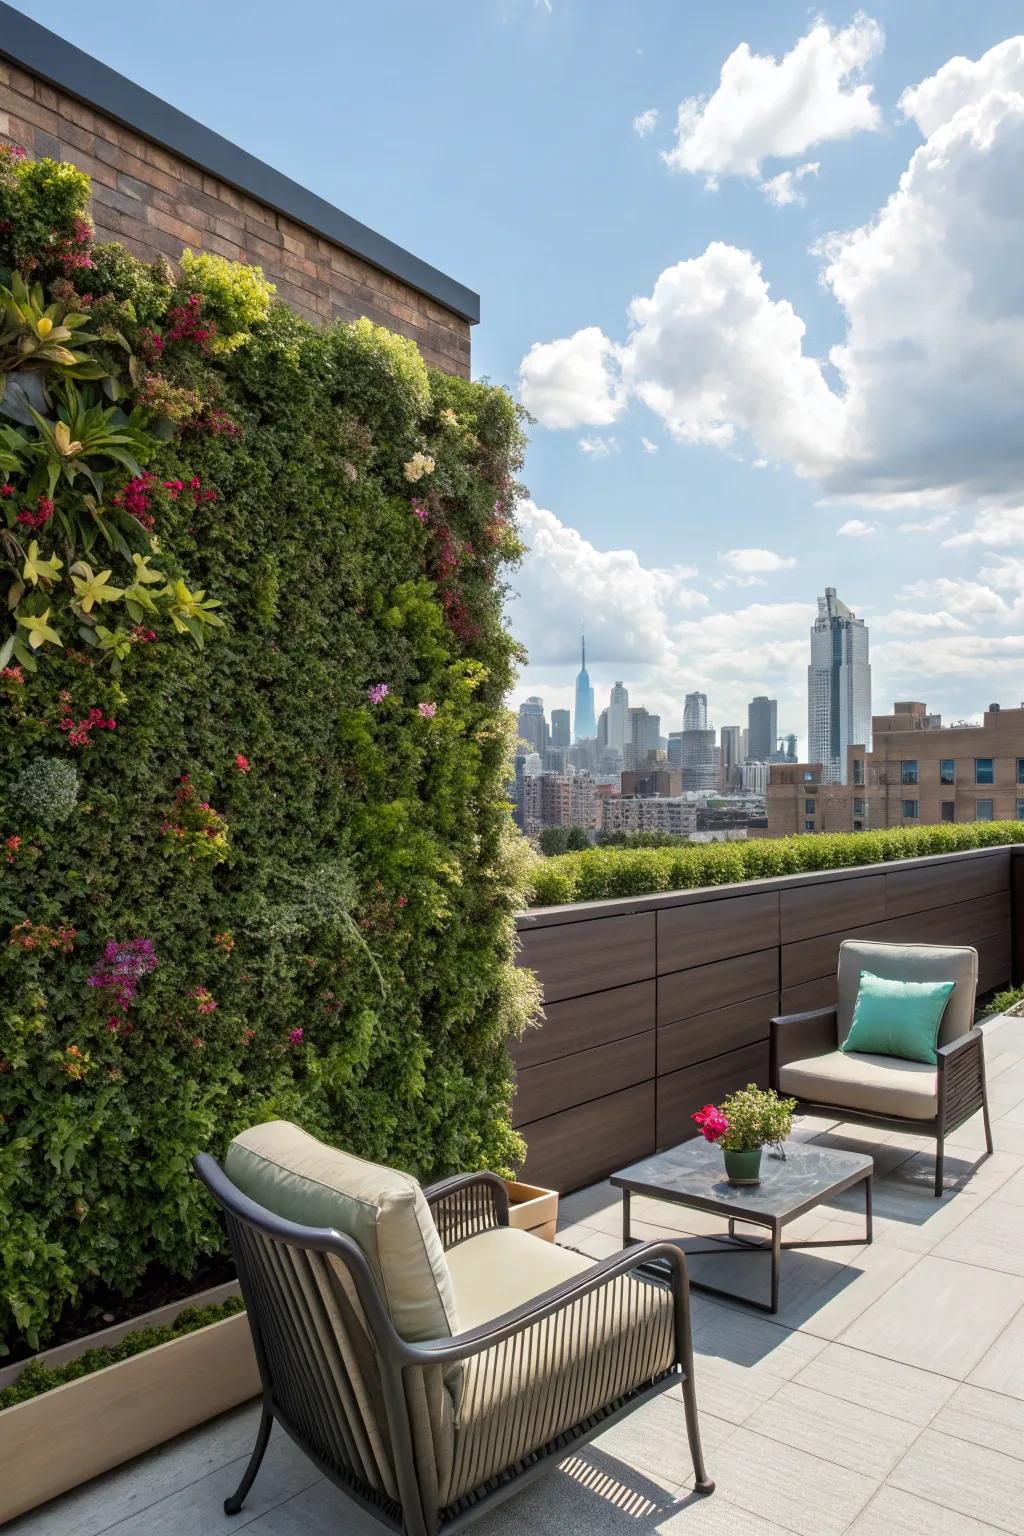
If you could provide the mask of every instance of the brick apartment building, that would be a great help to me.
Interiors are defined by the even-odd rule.
[[[767,797],[768,836],[975,821],[1024,819],[1024,706],[1007,710],[994,703],[985,712],[982,725],[942,725],[940,716],[929,714],[923,702],[897,701],[891,715],[872,717],[873,750],[854,745],[848,749],[848,782],[844,785],[823,783],[822,765],[811,763],[771,765]]]
[[[697,828],[697,812],[696,803],[681,796],[653,798],[619,796],[605,800],[602,809],[602,830],[606,832],[654,832],[687,835],[695,833]]]
[[[0,140],[21,145],[31,157],[69,160],[91,177],[97,239],[119,241],[141,259],[176,258],[185,246],[259,264],[283,301],[311,320],[367,318],[416,341],[427,363],[468,378],[470,371],[470,326],[479,319],[479,299],[473,292],[0,0]]]

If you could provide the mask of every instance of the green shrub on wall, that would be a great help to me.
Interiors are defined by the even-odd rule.
[[[77,172],[0,158],[0,282],[42,283],[44,307],[9,322],[4,425],[20,437],[0,465],[0,590],[11,593],[0,684],[0,1321],[5,1338],[43,1338],[63,1308],[99,1284],[129,1291],[154,1262],[184,1274],[223,1241],[212,1209],[188,1167],[197,1148],[219,1151],[241,1126],[283,1115],[370,1158],[388,1159],[425,1177],[477,1165],[511,1169],[522,1149],[510,1125],[507,1041],[533,1009],[532,981],[511,964],[522,871],[504,800],[510,725],[502,706],[516,654],[502,623],[503,569],[517,559],[514,477],[522,447],[518,412],[505,392],[426,370],[413,344],[365,322],[315,329],[275,302],[257,270],[188,258],[181,282],[114,247],[93,247]],[[104,416],[107,448],[78,436],[51,441],[72,396]],[[80,314],[76,365],[39,354],[64,314]],[[20,410],[18,346],[31,351],[40,421]],[[61,562],[33,583],[23,568]]]
[[[841,868],[1024,841],[1024,823],[1013,821],[903,828],[844,834],[809,834],[777,839],[755,839],[664,848],[599,848],[560,855],[537,863],[532,876],[532,905],[539,906],[667,892],[815,871]]]

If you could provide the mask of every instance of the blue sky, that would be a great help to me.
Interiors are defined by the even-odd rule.
[[[295,0],[284,18],[280,6],[177,3],[172,12],[122,6],[22,2],[21,9],[481,292],[484,318],[474,334],[474,370],[519,392],[524,357],[525,396],[538,415],[524,476],[533,499],[523,511],[531,546],[511,615],[532,656],[517,696],[539,690],[549,707],[569,703],[578,627],[585,620],[599,705],[615,677],[677,729],[685,691],[703,687],[718,725],[742,720],[751,693],[778,694],[780,727],[804,733],[807,632],[816,595],[827,583],[871,623],[876,713],[911,695],[956,718],[1024,695],[1024,515],[1020,481],[1024,418],[1024,293],[1021,288],[1024,55],[996,47],[1015,37],[1019,4],[923,0],[813,10],[781,1],[702,6],[671,0],[452,0],[437,6],[382,0],[370,7]],[[802,198],[777,207],[763,184],[807,164],[818,167],[788,188]],[[679,133],[676,109],[688,98],[704,98]],[[904,90],[931,81],[910,112],[899,107]],[[658,120],[642,134],[632,120],[653,108]],[[653,299],[642,317],[626,314],[634,297]],[[738,101],[750,122],[737,134]]]

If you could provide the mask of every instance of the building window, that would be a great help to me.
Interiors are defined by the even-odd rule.
[[[976,802],[976,821],[993,821],[994,804],[993,799],[978,799]]]
[[[816,802],[813,798],[805,800],[805,814],[812,817],[815,813],[816,807]]]
[[[1024,784],[1024,758],[1017,758],[1017,784]]]
[[[918,785],[918,760],[906,760],[901,762],[901,782],[905,785]]]
[[[862,820],[858,819],[854,819],[853,824],[853,831],[859,831],[863,830],[863,824]]]
[[[864,813],[864,799],[855,797],[853,801],[853,814],[856,816],[862,816]]]
[[[813,820],[805,820],[804,829],[805,833],[813,833],[815,830],[815,824]]]
[[[903,819],[918,819],[919,815],[919,802],[916,800],[903,800],[901,803],[902,808],[901,812]]]
[[[940,807],[940,819],[944,822],[955,822],[955,802],[946,800],[941,802]]]
[[[803,779],[805,783],[814,783],[814,774],[806,770],[803,775]]]
[[[1024,800],[1018,799],[1016,803],[1016,818],[1019,820],[1024,820]]]
[[[955,759],[941,759],[939,765],[939,782],[943,785],[951,785],[955,784]]]
[[[975,763],[975,784],[994,784],[994,760],[990,758],[976,758]]]
[[[864,761],[860,759],[853,759],[853,783],[861,786],[864,782]]]

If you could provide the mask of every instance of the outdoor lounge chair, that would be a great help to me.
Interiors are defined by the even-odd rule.
[[[846,940],[839,949],[837,1006],[772,1019],[770,1029],[770,1082],[778,1092],[796,1098],[802,1112],[836,1115],[847,1121],[874,1124],[886,1129],[918,1130],[936,1138],[935,1196],[942,1195],[945,1136],[982,1109],[988,1154],[993,1152],[985,1073],[983,1033],[973,1026],[979,957],[973,948]],[[866,1053],[843,1053],[839,1048],[850,1030],[862,969],[889,980],[956,982],[939,1025],[937,1065]]]
[[[237,1491],[225,1502],[226,1514],[238,1513],[257,1473],[275,1418],[328,1478],[390,1529],[415,1536],[458,1529],[655,1395],[680,1382],[697,1490],[712,1492],[702,1458],[693,1380],[688,1288],[684,1253],[673,1241],[643,1243],[599,1263],[509,1226],[505,1183],[489,1172],[455,1176],[423,1192],[411,1177],[331,1149],[288,1123],[277,1121],[246,1131],[230,1145],[223,1168],[206,1153],[195,1158],[195,1169],[224,1212],[254,1339],[262,1384],[263,1413],[253,1453]],[[666,1267],[666,1282],[639,1273],[654,1260]]]

